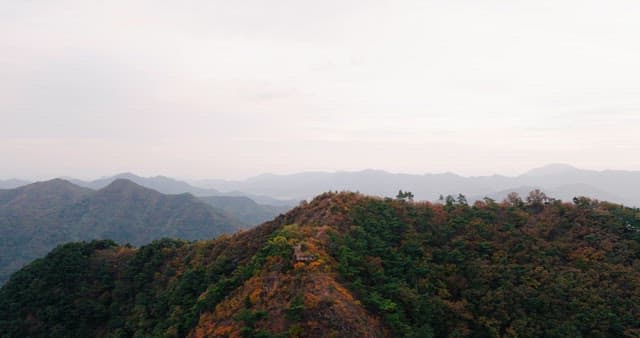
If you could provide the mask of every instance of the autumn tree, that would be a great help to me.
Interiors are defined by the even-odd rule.
[[[545,204],[548,204],[551,200],[545,193],[538,189],[535,189],[529,193],[526,199],[526,205],[535,213],[539,212],[543,209]]]
[[[509,205],[515,207],[519,207],[519,208],[524,206],[524,202],[520,196],[517,192],[510,192],[507,196],[504,201],[505,202]]]

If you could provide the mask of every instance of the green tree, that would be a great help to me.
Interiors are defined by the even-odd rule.
[[[396,197],[399,200],[403,201],[410,200],[408,201],[413,201],[414,197],[413,193],[409,191],[405,191],[399,190],[399,191]]]

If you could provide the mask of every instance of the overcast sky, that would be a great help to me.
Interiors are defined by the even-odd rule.
[[[315,170],[357,170],[369,168],[411,173],[452,171],[463,175],[517,174],[534,167],[558,161],[592,169],[640,169],[640,1],[587,1],[583,0],[525,1],[461,0],[423,1],[262,1],[22,1],[0,0],[0,177],[44,178],[62,175],[91,178],[129,170],[144,176],[160,174],[185,178],[242,178],[266,172],[281,173]]]

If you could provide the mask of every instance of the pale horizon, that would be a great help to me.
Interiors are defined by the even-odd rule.
[[[551,163],[566,163],[585,169],[640,170],[640,39],[640,2],[618,0],[608,2],[565,0],[557,1],[455,1],[276,1],[198,1],[188,2],[112,1],[6,2],[0,15],[0,130],[0,177],[28,179],[67,176],[90,179],[122,172],[189,179],[210,178],[241,179],[267,173],[283,174],[310,171],[354,171],[373,169],[412,174],[451,172],[464,176],[515,175]]]

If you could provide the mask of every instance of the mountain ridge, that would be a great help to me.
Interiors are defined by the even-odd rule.
[[[400,190],[413,192],[416,199],[434,201],[441,195],[456,195],[461,194],[481,199],[485,196],[492,196],[500,199],[506,197],[505,191],[514,191],[523,186],[537,187],[552,194],[570,198],[580,196],[583,191],[593,191],[591,197],[640,207],[640,171],[610,170],[583,170],[567,164],[551,164],[530,170],[517,176],[496,175],[467,177],[451,173],[404,174],[370,169],[352,172],[345,171],[331,172],[306,172],[287,175],[265,174],[238,181],[224,180],[201,180],[181,181],[162,176],[146,178],[129,173],[125,173],[88,182],[74,181],[83,186],[101,187],[120,177],[129,177],[141,185],[152,188],[164,193],[179,193],[190,192],[197,196],[246,196],[261,204],[280,206],[295,206],[299,201],[308,199],[324,191],[359,191],[369,195],[386,196],[393,196]]]
[[[128,172],[127,172],[90,181],[85,181],[71,178],[70,181],[77,185],[97,190],[103,188],[115,180],[125,178],[142,186],[153,189],[165,194],[175,194],[190,193],[198,197],[217,196],[231,196],[229,197],[243,196],[247,197],[261,204],[272,205],[277,207],[294,206],[298,201],[276,199],[265,195],[248,194],[240,191],[231,191],[223,192],[210,188],[203,188],[192,185],[184,181],[160,175],[151,177],[144,177]]]
[[[241,181],[214,180],[210,181],[192,181],[192,183],[224,190],[236,190],[254,194],[267,194],[276,198],[307,199],[323,191],[359,191],[366,194],[380,196],[395,196],[398,190],[411,191],[418,200],[436,201],[440,195],[455,195],[462,194],[480,199],[486,196],[499,196],[500,199],[507,196],[502,191],[515,190],[524,186],[538,187],[543,190],[557,193],[563,197],[579,197],[583,190],[605,193],[589,197],[640,207],[640,171],[608,170],[583,170],[564,164],[551,164],[546,166],[535,168],[516,176],[493,175],[489,176],[475,176],[467,177],[451,173],[405,174],[374,170],[368,170],[349,172],[313,172],[284,175],[261,175]],[[583,187],[590,186],[589,189],[571,189],[578,186]]]
[[[0,251],[4,252],[0,259],[0,283],[7,279],[10,273],[29,261],[46,253],[58,244],[71,241],[106,238],[116,240],[123,244],[128,242],[137,245],[148,243],[157,238],[166,237],[177,237],[191,240],[215,237],[223,233],[230,233],[248,225],[231,218],[227,215],[189,194],[173,195],[165,195],[125,179],[118,179],[102,189],[96,191],[77,186],[70,182],[60,179],[54,179],[49,181],[35,183],[11,190],[0,190],[0,238],[4,239],[0,244]]]
[[[341,336],[380,337],[517,336],[521,337],[560,336],[637,336],[640,332],[636,319],[640,316],[640,272],[638,263],[640,246],[640,210],[583,198],[567,204],[535,194],[527,200],[515,199],[499,203],[487,201],[469,205],[463,200],[438,204],[366,196],[359,193],[325,193],[257,228],[197,243],[164,239],[136,249],[105,241],[65,244],[16,273],[0,292],[0,334],[10,338],[46,332],[49,336],[144,336],[205,337],[276,336],[312,337]]]

